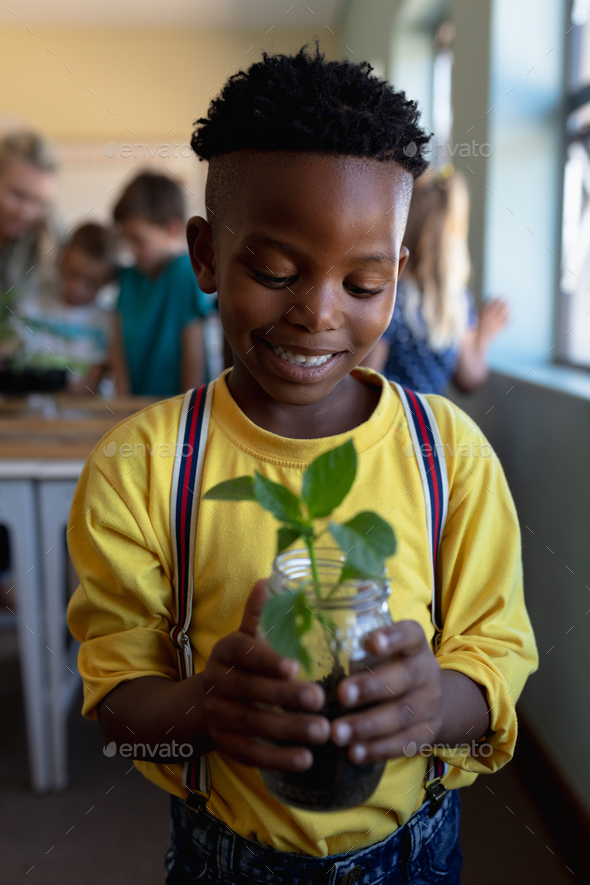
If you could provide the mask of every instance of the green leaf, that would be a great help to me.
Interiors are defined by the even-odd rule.
[[[343,566],[341,574],[339,579],[339,583],[342,583],[348,580],[352,580],[364,577],[347,559]]]
[[[346,563],[343,570],[348,577],[352,577],[351,568],[358,572],[356,576],[369,577],[378,577],[383,569],[386,558],[395,554],[396,548],[396,541],[394,532],[390,525],[375,513],[369,512],[362,512],[342,526],[331,522],[329,528],[332,535],[341,548],[346,554]]]
[[[297,528],[290,526],[284,526],[279,529],[277,541],[277,555],[285,550],[301,536],[301,531]]]
[[[254,481],[253,477],[247,476],[243,476],[220,483],[208,490],[203,496],[204,499],[219,500],[233,500],[237,501],[244,500],[257,500],[254,491]]]
[[[395,535],[393,529],[388,522],[375,513],[370,511],[365,511],[358,514],[352,519],[345,524],[367,540],[366,541],[374,550],[382,555],[384,559],[395,554],[397,545]]]
[[[273,514],[279,521],[289,524],[301,522],[302,518],[299,498],[283,486],[272,481],[256,472],[253,484],[255,498],[262,507]]]
[[[301,642],[301,638],[311,625],[313,613],[307,605],[306,595],[303,591],[293,594],[287,591],[269,598],[264,606],[261,618],[267,641],[282,656],[296,659],[309,671],[311,662],[307,651]]]
[[[357,457],[353,441],[349,440],[345,444],[323,454],[313,461],[304,474],[302,489],[302,500],[307,505],[310,518],[320,518],[329,516],[348,494],[356,475]]]

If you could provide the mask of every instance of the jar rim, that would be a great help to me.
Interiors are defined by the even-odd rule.
[[[342,593],[327,598],[318,597],[312,588],[306,592],[310,606],[316,609],[328,609],[351,608],[359,610],[371,607],[387,598],[392,590],[384,567],[382,576],[378,578],[356,578],[347,580],[338,585],[326,582],[327,586],[342,588]],[[273,576],[277,577],[285,583],[311,577],[311,559],[307,548],[299,548],[279,553],[273,562]],[[328,567],[326,574],[334,569],[337,564],[344,564],[345,556],[340,549],[335,548],[315,548],[317,568]],[[286,591],[273,586],[273,578],[269,580],[269,590],[274,594]],[[286,566],[291,561],[292,567]],[[352,588],[355,592],[351,593]]]

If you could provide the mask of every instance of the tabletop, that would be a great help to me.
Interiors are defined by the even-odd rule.
[[[98,441],[115,425],[159,399],[154,397],[128,397],[106,399],[95,396],[76,396],[60,393],[56,394],[36,394],[20,398],[0,397],[0,478],[16,478],[41,473],[46,477],[61,478],[78,475],[84,462]]]

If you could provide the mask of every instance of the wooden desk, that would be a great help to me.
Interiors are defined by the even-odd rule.
[[[17,595],[16,612],[11,609],[18,631],[26,715],[31,783],[36,792],[64,789],[68,781],[66,716],[80,684],[76,666],[77,644],[69,635],[66,622],[67,591],[66,580],[67,569],[66,530],[70,507],[77,480],[89,454],[96,444],[113,426],[157,399],[127,397],[109,402],[95,397],[76,397],[60,394],[55,396],[41,395],[19,399],[0,398],[0,523],[6,525],[10,534],[13,580]]]
[[[0,397],[0,459],[61,461],[86,459],[94,446],[114,425],[157,400],[156,398],[140,397],[126,397],[108,401],[94,396],[77,397],[60,394],[53,396],[44,394],[21,398]]]
[[[24,412],[34,414],[43,411],[44,404],[51,408],[51,402],[54,404],[59,414],[83,414],[108,411],[123,418],[157,401],[158,397],[136,396],[128,396],[111,399],[105,399],[96,395],[73,395],[66,392],[59,392],[54,394],[33,394],[22,397],[11,397],[0,393],[0,413],[20,414]]]

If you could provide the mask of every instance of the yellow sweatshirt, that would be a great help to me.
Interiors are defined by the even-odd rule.
[[[152,674],[178,680],[177,655],[168,633],[174,621],[173,558],[169,525],[172,472],[182,398],[178,396],[150,406],[113,428],[91,453],[77,486],[68,527],[69,548],[80,582],[68,608],[68,626],[80,642],[79,669],[84,681],[83,715],[97,719],[96,704],[122,681]],[[459,670],[486,689],[491,719],[488,756],[439,751],[452,767],[444,782],[449,789],[469,785],[478,773],[495,771],[512,758],[517,730],[514,704],[539,659],[523,596],[519,529],[515,509],[501,466],[481,432],[465,414],[441,396],[428,396],[446,451],[450,501],[439,558],[444,628],[438,658],[441,668]],[[352,437],[358,454],[357,475],[351,493],[333,516],[341,523],[363,510],[372,510],[393,523],[399,550],[387,563],[391,583],[390,610],[394,620],[415,619],[430,639],[434,633],[430,618],[431,574],[423,490],[403,409],[395,389],[381,376],[359,368],[355,376],[382,389],[379,403],[369,420],[348,433],[321,439],[288,439],[263,430],[248,419],[233,400],[223,375],[215,384],[202,485],[203,491],[228,478],[259,472],[299,494],[304,470],[314,458]],[[316,813],[285,807],[267,793],[257,769],[242,765],[220,752],[209,754],[212,786],[208,809],[236,833],[283,851],[319,856],[356,850],[386,838],[421,805],[427,759],[421,754],[389,760],[376,793],[361,807],[333,813]],[[199,504],[195,557],[193,617],[189,633],[197,672],[202,671],[216,642],[239,627],[244,606],[255,580],[269,575],[276,548],[277,522],[254,502],[205,501]],[[136,767],[158,786],[182,798],[188,794],[181,784],[182,765],[135,761]]]

